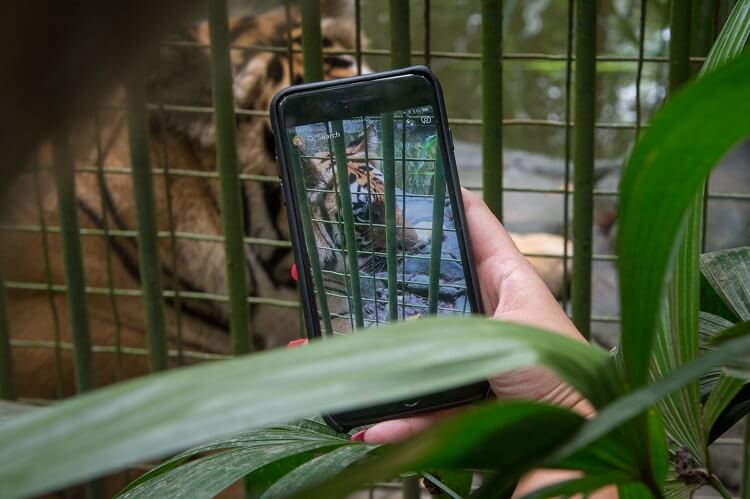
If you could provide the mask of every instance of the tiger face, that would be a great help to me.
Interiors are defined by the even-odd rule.
[[[379,160],[371,160],[365,153],[365,149],[369,149],[369,156],[377,156],[377,139],[371,127],[367,134],[363,134],[348,144],[346,150],[348,179],[348,188],[350,192],[355,225],[356,247],[358,251],[360,269],[370,272],[384,270],[385,258],[376,254],[386,251],[385,208],[385,195],[384,174],[378,167]],[[336,193],[338,189],[335,162],[329,149],[309,155],[300,149],[308,199],[313,218],[319,221],[314,227],[319,254],[325,269],[338,270],[342,267],[342,252],[332,250],[343,247],[343,237],[340,230],[341,210],[347,208],[341,207]],[[396,242],[398,250],[411,253],[425,246],[427,242],[421,240],[416,230],[407,225],[397,201],[396,214]]]

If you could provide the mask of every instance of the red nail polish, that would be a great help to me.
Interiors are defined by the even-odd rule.
[[[350,441],[355,442],[364,442],[364,438],[366,431],[367,430],[361,430],[350,437]]]
[[[308,339],[304,338],[293,340],[289,342],[288,343],[287,347],[291,348],[300,346],[304,345],[308,343]]]
[[[291,275],[291,279],[295,282],[299,281],[298,280],[298,274],[296,266],[296,263],[293,263],[291,269],[290,273]]]

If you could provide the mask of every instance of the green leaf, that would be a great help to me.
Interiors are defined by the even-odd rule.
[[[567,442],[555,452],[555,458],[563,459],[586,447],[616,428],[639,415],[647,408],[655,404],[664,396],[676,390],[715,367],[725,365],[740,356],[750,354],[750,322],[743,322],[730,328],[736,338],[705,354],[696,358],[682,367],[649,385],[633,391],[611,403],[599,412],[596,417],[590,420]]]
[[[571,497],[580,494],[587,495],[612,483],[606,477],[594,476],[585,476],[583,477],[569,480],[546,486],[521,497],[521,499],[545,499],[553,497]]]
[[[718,416],[710,429],[709,437],[709,441],[713,442],[731,428],[736,423],[750,412],[750,386],[745,384],[738,392],[731,401]]]
[[[703,274],[701,274],[701,287],[700,289],[701,303],[700,307],[701,311],[720,317],[726,320],[734,321],[739,319],[736,315],[732,313],[718,294],[710,284]]]
[[[720,377],[710,394],[704,407],[704,416],[706,428],[710,428],[712,433],[714,432],[713,427],[724,411],[734,400],[745,384],[745,380],[730,376],[725,374]]]
[[[306,416],[312,412],[333,412],[406,398],[475,381],[496,373],[539,364],[548,365],[596,405],[603,405],[620,391],[612,359],[601,349],[531,327],[482,319],[439,318],[401,324],[319,342],[295,349],[270,351],[236,359],[175,370],[107,387],[63,402],[55,406],[0,425],[0,497],[31,495],[54,489],[114,470],[135,462],[157,458],[223,435]]]
[[[0,424],[4,421],[14,419],[28,414],[41,408],[19,403],[0,400]]]
[[[750,82],[750,55],[744,55],[679,91],[657,114],[635,148],[621,180],[621,223],[618,241],[618,259],[623,319],[621,349],[627,379],[635,388],[646,383],[656,329],[664,295],[666,278],[682,239],[682,226],[689,208],[700,190],[706,177],[719,160],[731,147],[750,134],[750,100],[745,97]]]
[[[750,0],[739,0],[735,5],[720,34],[709,53],[705,62],[699,73],[699,77],[714,71],[740,55],[744,48],[750,34]]]
[[[219,450],[240,449],[257,449],[261,450],[268,447],[290,446],[297,445],[301,448],[300,453],[306,452],[305,447],[320,448],[348,444],[349,440],[340,436],[329,429],[331,433],[322,431],[317,426],[313,427],[308,426],[309,422],[319,426],[319,423],[308,421],[295,425],[281,425],[240,434],[210,442],[200,446],[192,448],[173,457],[129,483],[120,493],[123,494],[145,482],[151,480],[180,466],[192,457],[205,453]]]
[[[701,255],[701,269],[706,279],[732,313],[741,320],[750,320],[750,247],[743,247],[734,249],[713,252]]]
[[[469,496],[473,480],[473,472],[464,470],[442,470],[438,472],[426,473],[422,474],[425,479],[444,492],[436,497],[448,497],[460,499]]]
[[[120,495],[122,499],[165,497],[175,498],[212,497],[251,472],[276,461],[303,453],[328,448],[331,444],[322,443],[302,445],[295,443],[270,446],[254,446],[243,448],[237,448],[199,458],[148,480]]]
[[[369,452],[377,447],[372,445],[354,444],[341,447],[309,461],[287,474],[268,489],[261,499],[280,499],[291,495],[306,487],[312,486],[334,477],[350,465],[366,456]]]
[[[583,418],[562,407],[532,402],[515,401],[490,404],[468,410],[443,421],[406,442],[391,448],[385,448],[375,457],[364,464],[354,467],[322,485],[303,491],[293,497],[316,498],[343,497],[366,481],[390,478],[407,470],[418,471],[442,469],[502,470],[502,479],[509,481],[536,466],[569,466],[606,475],[610,482],[638,479],[641,464],[631,458],[626,445],[611,438],[606,438],[573,456],[571,460],[550,462],[545,459],[585,423]]]

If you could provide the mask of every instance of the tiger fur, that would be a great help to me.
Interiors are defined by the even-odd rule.
[[[158,67],[148,82],[150,102],[164,102],[164,109],[151,113],[151,149],[157,230],[177,232],[176,238],[159,237],[163,289],[181,291],[180,299],[170,296],[165,299],[168,348],[186,352],[181,358],[171,354],[171,365],[201,361],[208,354],[229,354],[227,302],[193,298],[194,294],[226,295],[227,288],[216,162],[215,133],[212,121],[208,24],[198,23],[161,48]],[[84,232],[81,242],[88,295],[87,304],[96,384],[100,386],[149,372],[146,335],[138,265],[135,208],[132,181],[128,171],[130,158],[122,88],[115,90],[96,117],[70,131],[75,165],[79,223]],[[13,343],[14,378],[19,396],[50,400],[75,394],[71,328],[65,294],[59,289],[48,293],[46,283],[62,286],[65,282],[56,190],[49,150],[43,147],[37,159],[39,172],[23,175],[0,201],[3,225],[22,228],[1,232],[0,248],[7,287],[8,322]],[[232,47],[292,46],[290,66],[287,53],[236,48],[231,51],[236,108],[266,112],[272,96],[283,87],[303,81],[300,15],[292,8],[290,23],[283,7],[263,13],[229,19]],[[244,255],[250,295],[290,302],[299,299],[289,275],[293,259],[289,246],[248,244]],[[278,182],[243,181],[245,232],[247,237],[289,241],[289,229]],[[238,112],[236,119],[237,151],[242,175],[277,177],[274,140],[268,118]],[[251,308],[251,325],[255,347],[266,348],[282,345],[300,333],[297,310],[255,304]],[[322,35],[325,48],[352,50],[356,44],[351,1],[322,1]],[[336,53],[324,55],[324,78],[331,79],[358,74],[354,56]],[[378,190],[383,178],[378,169],[356,161],[348,164],[360,183]],[[378,250],[384,247],[383,231],[376,227],[368,244],[359,232],[358,245]],[[406,250],[423,243],[410,228],[400,237]],[[42,224],[50,228],[46,234],[25,230]],[[13,282],[35,283],[33,289],[19,289]],[[131,291],[112,296],[106,290],[112,287]],[[106,238],[101,234],[105,227],[117,233]],[[214,240],[196,240],[193,235],[213,236]],[[179,110],[180,105],[202,108],[193,111]],[[381,215],[373,202],[373,222]],[[100,166],[106,171],[100,178],[95,169]],[[365,183],[360,181],[369,173],[371,178]],[[51,348],[59,339],[62,347]]]
[[[193,47],[166,44],[161,48],[158,67],[148,82],[150,102],[164,102],[164,110],[151,112],[151,150],[157,230],[177,232],[176,238],[159,237],[163,289],[183,292],[179,300],[169,295],[165,300],[168,346],[172,350],[229,354],[227,302],[189,298],[197,293],[226,295],[227,287],[220,206],[212,120],[208,26],[204,22],[185,30],[176,41],[193,43]],[[98,114],[99,134],[92,119],[71,132],[75,165],[79,223],[82,229],[99,233],[81,236],[86,282],[93,292],[86,295],[92,344],[99,347],[92,358],[97,386],[148,372],[148,357],[132,354],[134,348],[144,350],[147,344],[142,297],[128,292],[111,297],[106,288],[140,290],[134,200],[132,180],[125,167],[131,165],[122,89],[115,90]],[[46,235],[17,229],[3,234],[2,246],[8,290],[9,325],[14,343],[13,360],[17,388],[20,396],[50,399],[75,393],[70,324],[64,292],[46,292],[45,283],[65,284],[56,192],[49,153],[45,149],[39,154],[39,174],[22,176],[9,192],[13,194],[3,201],[3,225],[34,226],[44,222],[51,229]],[[303,80],[300,15],[294,8],[289,23],[283,6],[258,15],[230,19],[229,26],[232,47],[292,45],[291,68],[287,53],[237,49],[230,51],[234,77],[233,91],[237,108],[267,112],[271,97],[280,89]],[[299,299],[289,275],[293,259],[289,245],[247,244],[244,261],[250,295],[290,302]],[[246,237],[289,241],[289,230],[278,182],[249,180],[242,183]],[[274,141],[268,117],[237,113],[236,130],[237,149],[241,174],[277,178]],[[257,348],[279,346],[300,334],[298,312],[293,309],[257,304],[251,306],[252,334]],[[325,48],[351,50],[356,44],[349,2],[323,2],[321,27]],[[352,55],[324,55],[324,76],[328,79],[357,75],[357,63]],[[38,283],[36,290],[21,290],[12,286],[13,281]],[[100,233],[105,226],[120,233],[107,239]],[[49,348],[58,331],[63,349]],[[174,106],[204,107],[206,111],[187,112]],[[205,355],[185,355],[180,361],[187,364]],[[215,240],[195,240],[194,234],[213,236]],[[107,170],[100,182],[95,165]],[[49,273],[45,268],[45,252],[49,261]],[[181,363],[172,355],[171,364]]]

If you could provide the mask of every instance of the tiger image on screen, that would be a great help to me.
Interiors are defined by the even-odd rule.
[[[469,314],[471,308],[467,301],[466,281],[453,219],[454,214],[446,190],[441,154],[431,105],[397,112],[329,122],[299,125],[287,130],[291,138],[295,184],[304,187],[302,217],[309,217],[310,225],[305,244],[312,270],[321,329],[324,333],[337,334],[364,327],[375,327],[399,320],[414,320],[429,314]],[[393,220],[388,220],[388,201],[393,205]],[[388,175],[392,176],[393,191],[388,193]]]

